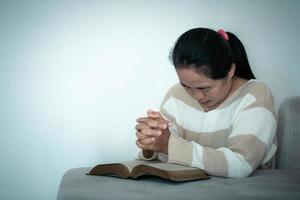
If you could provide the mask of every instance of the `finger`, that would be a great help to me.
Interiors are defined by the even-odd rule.
[[[148,138],[140,139],[139,142],[140,144],[145,145],[149,145],[154,143],[156,139],[155,137],[146,137]]]
[[[147,113],[148,117],[153,118],[155,118],[156,119],[161,117],[159,113],[152,110],[148,110]]]
[[[172,124],[169,120],[165,119],[161,113],[159,112],[155,112],[155,115],[160,117],[157,118],[160,118],[166,122],[169,128],[170,127],[172,126]]]
[[[150,127],[149,127],[144,123],[138,123],[135,127],[136,130],[139,131],[143,129],[148,129],[146,128],[150,129]]]
[[[139,140],[136,140],[136,144],[139,148],[143,149],[143,145],[141,144],[140,144]]]
[[[145,136],[149,137],[160,136],[162,134],[161,130],[147,129],[141,129],[139,132]]]
[[[151,128],[157,128],[166,129],[168,126],[168,121],[162,120],[164,119],[160,119],[144,118],[140,118],[136,120],[139,122],[137,123],[144,123]]]
[[[145,150],[156,151],[156,149],[154,145],[153,144],[147,145],[143,145],[145,144],[139,143],[141,142],[137,140],[136,143],[136,144],[140,149]]]
[[[141,123],[145,122],[145,121],[150,118],[146,117],[140,117],[142,118],[138,118],[137,117],[136,122]]]
[[[139,140],[136,140],[136,145],[140,148],[144,150],[148,150],[149,148],[149,146],[141,144]]]
[[[143,139],[151,137],[156,137],[154,136],[147,136],[143,134],[139,131],[136,132],[136,136],[139,140],[143,140]]]
[[[136,132],[136,136],[138,140],[143,139],[146,137],[146,136],[142,134],[138,131]]]
[[[154,111],[150,109],[150,110],[147,111],[147,114],[149,118],[153,118],[155,119],[162,118],[160,119],[165,120],[169,128],[170,127],[172,126],[172,123],[165,119],[160,112]]]
[[[150,115],[154,118],[159,118],[163,119],[167,121],[160,112],[156,111],[154,111],[150,109],[150,110],[147,111],[147,115],[149,116]]]
[[[151,150],[151,149],[150,145],[146,145],[142,144],[139,140],[136,140],[136,145],[140,148],[144,150]]]

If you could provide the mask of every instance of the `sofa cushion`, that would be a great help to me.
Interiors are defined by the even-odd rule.
[[[278,137],[278,148],[276,156],[276,163],[275,167],[280,169],[284,168],[288,169],[295,168],[300,168],[300,110],[300,96],[295,97],[290,97],[284,100],[281,105],[279,109],[278,116],[278,127],[277,131]]]

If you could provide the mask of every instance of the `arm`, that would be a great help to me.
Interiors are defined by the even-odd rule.
[[[181,137],[173,135],[171,135],[169,142],[169,153],[168,162],[175,163],[197,167],[204,170],[211,175],[227,177],[245,177],[251,174],[262,162],[264,158],[272,146],[275,137],[276,125],[276,121],[272,107],[266,106],[272,104],[272,100],[268,98],[264,98],[249,105],[237,113],[232,123],[232,129],[228,138],[226,147],[216,149],[204,146],[194,141],[189,142]]]

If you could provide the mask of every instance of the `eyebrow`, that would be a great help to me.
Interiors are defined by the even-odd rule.
[[[206,86],[202,87],[196,87],[196,89],[207,89],[212,87],[209,86]],[[184,87],[186,87],[191,88],[191,87],[184,84],[185,83],[180,82],[180,84]]]

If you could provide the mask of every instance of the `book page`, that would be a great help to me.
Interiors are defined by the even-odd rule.
[[[176,164],[167,163],[159,162],[153,162],[155,163],[149,162],[147,162],[143,164],[149,166],[163,170],[170,171],[183,171],[197,169],[199,168],[192,167]]]
[[[125,165],[129,170],[131,172],[133,168],[139,165],[145,165],[153,167],[158,169],[170,171],[182,171],[194,169],[198,169],[196,168],[187,166],[176,164],[166,163],[159,161],[152,161],[134,160],[129,160],[131,161],[128,161],[120,162]]]
[[[154,161],[148,162],[150,161],[136,160],[132,160],[128,161],[125,161],[120,163],[126,166],[130,172],[131,172],[133,168],[139,165],[145,164],[143,165],[149,165],[147,164],[154,162],[152,163],[157,163],[160,161]]]
[[[134,167],[131,173],[132,178],[137,178],[142,176],[145,175],[150,175],[174,181],[186,181],[202,179],[207,179],[209,178],[204,171],[198,168],[194,167],[184,166],[185,165],[167,163],[159,161],[154,162],[152,161],[143,161],[145,162],[140,162],[140,164],[139,165]]]

